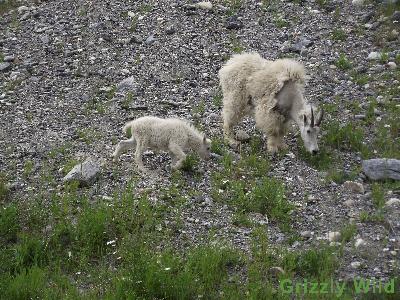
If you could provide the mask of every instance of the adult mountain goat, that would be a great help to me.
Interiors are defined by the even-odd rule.
[[[210,156],[211,141],[186,121],[174,118],[164,119],[152,116],[145,116],[129,122],[122,128],[125,133],[131,128],[131,139],[120,141],[112,155],[115,161],[125,150],[132,148],[136,148],[135,156],[135,160],[139,168],[144,171],[145,170],[142,160],[143,151],[149,148],[158,151],[167,151],[171,154],[172,160],[172,169],[177,169],[181,168],[186,157],[185,151],[195,151],[202,159],[208,159]]]
[[[287,147],[282,140],[290,121],[294,121],[299,127],[306,150],[314,154],[318,152],[317,138],[323,115],[322,109],[317,115],[317,108],[307,103],[303,96],[305,77],[304,67],[300,63],[290,59],[279,59],[275,61],[270,61],[262,58],[258,53],[246,53],[233,56],[218,72],[223,94],[223,108],[222,112],[224,136],[232,145],[238,145],[231,129],[247,115],[254,115],[257,128],[267,135],[267,150],[272,153]]]

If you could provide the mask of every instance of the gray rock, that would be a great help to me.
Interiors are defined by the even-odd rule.
[[[291,46],[290,46],[289,50],[293,52],[300,53],[301,53],[307,49],[305,48],[307,48],[313,45],[313,41],[309,40],[305,38],[303,38],[301,39]]]
[[[358,114],[360,115],[355,115],[354,118],[358,120],[363,120],[367,117],[366,116],[365,114]]]
[[[339,232],[328,232],[327,236],[329,241],[331,242],[335,242],[340,241],[341,237],[341,233]]]
[[[44,44],[48,44],[50,41],[49,36],[47,35],[42,35],[40,38],[40,39]]]
[[[0,72],[7,71],[11,68],[11,63],[7,62],[2,62],[4,63],[0,63]]]
[[[356,261],[351,263],[351,267],[354,269],[359,269],[361,266],[361,262]]]
[[[368,178],[374,180],[392,179],[396,180],[400,180],[400,160],[394,159],[371,159],[362,161],[362,167],[363,171]]]
[[[131,39],[131,42],[138,44],[140,44],[144,41],[143,40],[139,35],[133,35]]]
[[[355,243],[355,247],[358,248],[362,246],[366,246],[367,243],[362,239],[360,238],[358,238]]]
[[[360,6],[364,5],[364,0],[352,0],[352,4],[356,6]]]
[[[303,237],[307,238],[311,238],[312,234],[312,232],[308,230],[300,232],[300,235]]]
[[[153,36],[155,35],[151,35],[146,39],[145,43],[151,45],[149,44],[153,44],[156,40],[157,39]]]
[[[237,16],[231,16],[226,20],[225,27],[228,29],[238,29],[243,28],[243,23],[239,20]]]
[[[388,62],[387,64],[388,68],[393,70],[397,68],[397,66],[395,62]]]
[[[343,185],[345,189],[347,189],[353,192],[358,193],[364,194],[365,190],[364,191],[364,186],[360,183],[355,182],[351,181],[345,181]]]
[[[392,15],[391,17],[392,21],[400,21],[400,11],[395,11]]]
[[[131,91],[135,90],[137,84],[135,79],[134,76],[132,76],[125,79],[118,83],[117,87],[117,91],[119,92],[124,91]]]
[[[392,198],[388,200],[385,204],[385,206],[396,206],[396,205],[400,206],[400,199],[394,198]]]
[[[3,62],[13,62],[15,60],[15,56],[13,55],[8,55],[6,56],[5,56],[3,60],[5,61]]]
[[[166,34],[171,35],[175,33],[176,31],[175,27],[172,25],[171,25],[167,27],[166,30]]]
[[[238,130],[236,133],[236,139],[239,141],[244,142],[249,140],[250,138],[250,136],[243,130]]]
[[[355,203],[355,201],[351,199],[349,199],[345,201],[342,203],[348,207],[352,207]]]
[[[370,60],[376,60],[381,58],[381,53],[379,52],[372,52],[368,55],[367,59]]]
[[[76,180],[80,183],[81,186],[88,186],[94,183],[100,173],[100,165],[97,163],[91,160],[86,160],[86,161],[73,167],[73,169],[63,178],[63,182],[68,182]]]

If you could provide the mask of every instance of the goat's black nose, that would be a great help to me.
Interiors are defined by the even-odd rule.
[[[318,153],[318,150],[312,150],[312,154],[315,155]]]

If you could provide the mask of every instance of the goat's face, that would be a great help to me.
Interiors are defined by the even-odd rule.
[[[207,139],[204,135],[203,139],[202,144],[198,150],[198,153],[201,158],[205,160],[207,160],[210,158],[211,150],[211,140]]]
[[[303,114],[302,119],[303,117],[303,126],[300,126],[301,136],[305,147],[307,151],[313,154],[317,154],[319,150],[318,143],[317,138],[318,140],[318,135],[320,130],[320,126],[323,116],[323,110],[320,111],[318,118],[315,118],[314,111],[312,107],[310,107],[310,114]]]

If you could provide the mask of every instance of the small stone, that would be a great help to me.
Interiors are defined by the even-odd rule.
[[[361,183],[359,183],[351,181],[347,181],[343,183],[344,187],[345,188],[351,190],[352,192],[359,193],[363,194],[365,192],[364,187]]]
[[[239,20],[237,16],[231,16],[226,20],[225,27],[228,29],[238,29],[243,28],[243,23]]]
[[[170,26],[166,28],[166,33],[169,35],[171,35],[175,33],[176,31],[173,25]]]
[[[359,269],[361,266],[361,262],[356,261],[351,263],[351,267],[354,269]]]
[[[249,140],[250,138],[250,136],[243,130],[238,130],[236,133],[236,139],[239,141],[244,142]]]
[[[11,63],[7,62],[2,62],[4,63],[0,63],[0,72],[7,71],[11,68]]]
[[[355,115],[354,118],[358,120],[363,120],[367,117],[366,116],[365,114],[357,114],[359,115]]]
[[[207,1],[201,1],[203,2],[199,2],[193,5],[195,6],[195,7],[206,10],[211,10],[213,6],[211,2]]]
[[[300,235],[305,238],[311,238],[312,234],[312,232],[308,230],[300,232]]]
[[[396,256],[397,254],[397,252],[393,250],[394,251],[390,251],[390,253],[392,256]]]
[[[347,207],[351,207],[354,206],[355,202],[354,200],[350,199],[347,200],[343,202],[345,206],[346,205]]]
[[[390,198],[385,204],[385,206],[391,207],[392,206],[396,206],[396,205],[400,206],[400,199],[394,198]]]
[[[6,62],[13,62],[15,60],[15,56],[11,55],[8,55],[4,57],[3,61]]]
[[[363,239],[359,238],[358,238],[355,243],[355,247],[358,248],[362,246],[365,246],[367,244]]]
[[[339,232],[329,232],[327,235],[329,241],[332,242],[336,242],[340,240],[341,238],[341,233]]]
[[[149,45],[154,43],[156,41],[156,37],[155,39],[154,35],[150,35],[146,40],[145,43]]]
[[[392,15],[391,17],[392,21],[396,21],[400,22],[400,11],[395,11]]]
[[[131,42],[138,44],[140,44],[144,41],[143,40],[139,35],[133,35],[131,39]]]
[[[19,14],[23,13],[24,12],[29,11],[29,7],[25,6],[19,6],[17,10]]]
[[[376,60],[381,58],[381,53],[379,52],[372,52],[368,55],[367,59],[370,60]]]
[[[364,0],[352,0],[352,4],[356,6],[362,6],[364,4]]]
[[[395,62],[388,62],[387,65],[389,68],[390,69],[394,70],[395,68],[396,70],[397,66]]]
[[[117,86],[117,90],[118,92],[125,91],[133,91],[136,87],[136,81],[134,76],[133,76],[126,78],[120,82],[119,82]]]
[[[39,39],[43,42],[41,43],[48,44],[50,41],[49,36],[47,35],[43,35],[39,37],[41,38]]]
[[[339,242],[330,242],[329,246],[330,245],[332,247],[341,246],[341,243]]]

